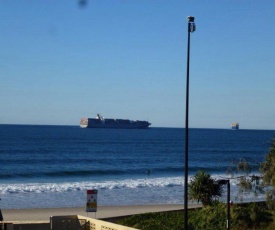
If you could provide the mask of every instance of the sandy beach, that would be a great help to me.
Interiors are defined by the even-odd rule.
[[[3,218],[4,216],[4,221],[49,221],[50,217],[51,216],[74,215],[78,215],[87,216],[87,212],[86,214],[85,209],[86,208],[81,207],[77,208],[56,208],[34,209],[6,209],[2,210]],[[169,205],[165,204],[166,205],[158,205],[124,206],[102,206],[98,208],[96,213],[88,213],[88,216],[94,218],[94,217],[98,218],[105,218],[122,216],[142,213],[168,211],[185,209],[183,204],[173,204]],[[199,207],[201,205],[190,204],[189,208]]]

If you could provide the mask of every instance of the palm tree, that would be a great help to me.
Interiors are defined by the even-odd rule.
[[[192,177],[190,182],[188,186],[189,194],[189,200],[198,200],[196,201],[201,202],[204,206],[213,204],[212,203],[214,198],[220,197],[222,194],[222,185],[214,182],[216,181],[210,177],[212,176],[208,173],[203,171],[198,171],[194,177]]]

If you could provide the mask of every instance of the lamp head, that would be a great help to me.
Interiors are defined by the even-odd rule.
[[[222,179],[214,181],[214,184],[219,185],[224,185],[229,183],[231,182],[227,179]]]
[[[187,17],[189,23],[190,22],[194,22],[195,18],[196,17],[190,16]]]
[[[188,18],[188,31],[192,33],[193,32],[196,30],[196,26],[194,21],[195,19],[195,17],[191,16],[186,17]]]

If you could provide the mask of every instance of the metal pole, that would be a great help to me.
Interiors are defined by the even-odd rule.
[[[217,184],[223,185],[227,184],[227,217],[226,225],[227,227],[225,228],[229,230],[230,228],[230,203],[231,205],[230,200],[230,181],[228,178],[227,180],[221,179],[223,180],[218,180],[214,183]]]
[[[185,129],[185,174],[184,193],[184,229],[188,230],[188,152],[189,132],[189,86],[189,69],[190,49],[190,22],[188,22],[188,36],[187,55],[187,66],[186,85],[186,110]]]
[[[230,180],[228,180],[227,183],[227,229],[229,230],[230,228]]]
[[[0,221],[1,223],[4,219],[0,208]],[[1,202],[1,197],[0,200]]]
[[[194,20],[196,19],[192,16],[188,16],[188,35],[187,54],[187,67],[186,86],[186,110],[185,129],[185,172],[184,191],[184,229],[187,230],[188,228],[188,153],[189,135],[189,86],[189,73],[190,53],[190,32],[194,32],[195,30],[195,25]]]

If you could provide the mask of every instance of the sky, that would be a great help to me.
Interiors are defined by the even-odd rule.
[[[214,128],[229,129],[232,122],[239,122],[241,129],[268,129],[275,130],[275,13],[275,0],[269,0],[191,0],[87,0],[85,5],[78,0],[0,0],[0,124],[79,125],[80,117],[95,117],[98,112],[106,118],[118,118],[136,120],[147,120],[152,123],[152,127],[185,127],[185,109],[187,50],[187,16],[195,16],[196,30],[190,37],[190,75],[189,128]]]

